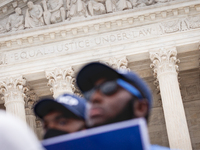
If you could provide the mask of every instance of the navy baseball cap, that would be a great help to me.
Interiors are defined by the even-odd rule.
[[[124,69],[116,70],[115,70],[108,66],[104,64],[97,62],[92,62],[83,67],[79,72],[76,79],[77,83],[77,85],[82,92],[83,94],[91,89],[95,86],[95,82],[98,80],[102,78],[106,78],[108,80],[123,79],[128,82],[132,84],[142,95],[142,97],[147,99],[149,103],[149,108],[151,108],[152,104],[152,94],[149,88],[145,82],[136,74],[135,73]]]
[[[53,111],[59,111],[63,112],[64,116],[69,117],[75,118],[79,118],[85,120],[85,111],[86,103],[85,99],[82,98],[75,95],[69,94],[64,94],[55,99],[47,98],[43,99],[36,104],[34,108],[34,111],[37,116],[42,119],[44,116]]]

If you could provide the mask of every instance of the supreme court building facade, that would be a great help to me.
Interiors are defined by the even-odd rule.
[[[149,132],[151,143],[186,150],[200,150],[200,77],[199,64],[200,24],[200,0],[104,0],[100,1],[92,0],[34,0],[30,1],[24,0],[0,0],[0,88],[1,94],[0,109],[4,109],[27,122],[40,139],[43,133],[41,122],[35,116],[32,109],[33,105],[41,98],[48,96],[55,97],[65,92],[81,94],[76,86],[74,77],[81,66],[91,61],[99,61],[118,69],[120,68],[133,70],[144,79],[152,90],[154,101],[153,107],[149,123]]]

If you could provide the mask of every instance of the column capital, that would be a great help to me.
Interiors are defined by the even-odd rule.
[[[162,48],[157,52],[150,52],[150,58],[152,62],[153,63],[149,66],[153,69],[154,73],[154,76],[157,77],[162,74],[168,72],[172,72],[177,73],[175,72],[179,71],[178,66],[177,64],[181,62],[179,61],[181,60],[177,59],[177,51],[175,47],[171,47],[173,48]]]
[[[28,89],[29,88],[25,87],[26,83],[26,79],[21,76],[17,76],[19,77],[9,77],[5,79],[2,81],[0,81],[0,92],[4,95],[3,98],[4,102],[5,100],[5,105],[11,101],[17,99],[15,98],[20,96],[25,97],[26,97],[25,92],[29,91],[28,90]]]
[[[32,90],[28,91],[26,94],[25,103],[25,107],[26,115],[34,115],[33,108],[33,107],[38,100],[39,98],[36,93]]]
[[[80,97],[84,97],[82,93],[78,87],[77,87],[75,83],[74,82],[75,87],[74,94]]]
[[[37,134],[36,129],[36,119],[33,109],[35,104],[38,100],[39,99],[38,97],[33,90],[31,90],[26,93],[25,103],[25,107],[26,119],[27,123],[33,131]]]
[[[112,57],[108,59],[110,60],[102,62],[109,66],[115,69],[125,69],[129,71],[131,70],[128,68],[128,61],[126,57],[127,56],[125,56],[120,58]]]
[[[19,77],[9,77],[2,81],[0,81],[0,91],[3,95],[3,99],[5,103],[6,111],[13,114],[14,115],[22,119],[22,120],[26,121],[25,112],[24,103],[25,105],[24,99],[26,96],[25,94],[28,90],[28,88],[24,86],[26,86],[26,79],[21,76],[17,76]]]
[[[55,69],[50,71],[46,71],[46,78],[49,79],[48,84],[46,84],[52,88],[50,90],[53,94],[54,98],[55,98],[61,94],[66,93],[64,92],[73,93],[75,89],[73,82],[74,82],[74,71],[72,67],[70,67],[65,69],[59,68],[55,68]]]

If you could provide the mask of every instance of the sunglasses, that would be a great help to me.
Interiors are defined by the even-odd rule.
[[[119,79],[112,81],[108,81],[96,86],[90,90],[86,92],[83,93],[84,97],[88,100],[90,100],[92,95],[98,90],[103,94],[107,96],[110,96],[114,94],[118,91],[119,87],[120,86],[128,91],[132,94],[139,99],[143,99],[143,96],[142,95],[134,86],[127,82],[121,79]]]

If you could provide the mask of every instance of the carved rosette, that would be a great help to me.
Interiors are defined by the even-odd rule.
[[[57,68],[53,71],[47,72],[46,71],[46,76],[48,80],[49,78],[48,86],[52,86],[51,87],[50,91],[53,93],[53,97],[55,98],[64,93],[74,93],[75,88],[73,83],[74,81],[74,71],[71,66],[70,68],[65,69]]]
[[[179,72],[178,65],[177,65],[180,61],[181,60],[177,59],[177,52],[175,48],[170,48],[172,49],[162,49],[158,52],[150,52],[150,58],[153,63],[149,66],[153,69],[154,73],[154,76],[157,77],[163,73],[170,72],[175,72],[175,74],[178,70]]]
[[[22,76],[15,78],[14,78],[13,77],[7,78],[3,81],[0,81],[0,90],[2,95],[3,93],[3,98],[1,99],[3,99],[5,103],[5,107],[8,103],[10,103],[14,101],[21,101],[23,103],[25,102],[20,100],[27,96],[25,94],[25,92],[29,91],[27,87],[24,87],[26,83],[26,81]]]
[[[106,61],[105,64],[115,69],[124,69],[130,71],[130,69],[128,67],[128,61],[126,57],[121,58],[119,59],[115,57],[113,57],[108,60],[110,61]]]

